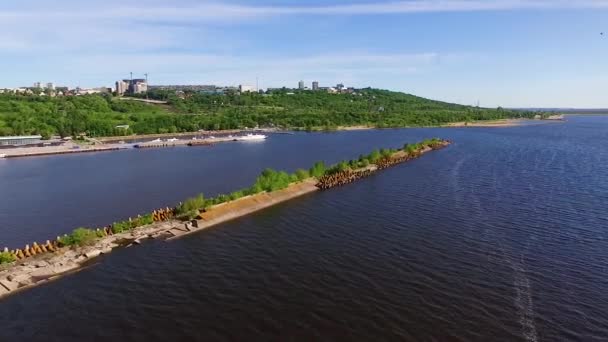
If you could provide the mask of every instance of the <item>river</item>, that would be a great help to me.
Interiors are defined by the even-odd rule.
[[[273,135],[264,143],[227,143],[209,147],[186,147],[8,160],[0,160],[0,244],[13,247],[50,238],[79,226],[99,226],[178,201],[201,192],[212,195],[248,186],[265,166],[292,171],[320,160],[331,162],[355,157],[378,147],[397,147],[433,136],[454,140],[451,146],[344,187],[309,195],[176,241],[155,241],[112,253],[87,269],[0,301],[0,340],[40,340],[91,341],[115,339],[128,341],[171,340],[310,340],[323,339],[344,340],[528,341],[603,340],[608,336],[608,213],[608,116],[568,116],[566,123],[549,123],[503,128],[426,128],[283,135]]]

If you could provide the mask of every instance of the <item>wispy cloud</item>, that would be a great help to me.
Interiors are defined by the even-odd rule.
[[[14,6],[9,10],[3,10],[0,4],[0,20],[20,19],[32,19],[43,15],[47,18],[78,18],[82,19],[101,18],[114,20],[127,19],[143,21],[148,20],[168,20],[183,21],[200,20],[207,21],[232,20],[281,15],[362,15],[448,12],[497,11],[535,9],[608,9],[608,0],[423,0],[393,1],[314,6],[246,5],[222,2],[183,1],[170,5],[156,1],[114,1],[116,0],[82,2],[78,5],[62,7],[65,9],[57,10],[55,6],[48,8],[46,1],[24,1],[22,6]]]
[[[129,51],[141,49],[168,48],[179,46],[183,41],[191,37],[193,33],[179,29],[180,24],[194,26],[200,31],[209,25],[221,23],[233,25],[243,21],[259,20],[267,17],[316,16],[389,15],[415,13],[489,11],[537,9],[608,9],[608,0],[421,0],[377,2],[314,6],[250,5],[216,1],[184,0],[168,6],[166,1],[150,0],[121,0],[87,1],[64,0],[65,4],[60,7],[45,0],[25,0],[20,2],[0,4],[0,32],[10,33],[10,37],[2,41],[0,45],[5,53],[29,51],[51,51],[55,49],[74,51],[104,49],[112,47]],[[207,36],[196,31],[196,37],[204,42]],[[158,24],[178,24],[170,27]]]

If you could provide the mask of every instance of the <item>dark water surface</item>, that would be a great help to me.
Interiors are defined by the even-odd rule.
[[[434,136],[453,139],[454,145],[348,186],[300,198],[177,241],[155,242],[114,252],[89,269],[0,301],[0,340],[57,340],[68,341],[118,340],[145,341],[214,340],[332,340],[606,341],[608,332],[608,117],[570,116],[568,122],[508,128],[420,129],[347,132],[324,134],[275,135],[262,144],[221,144],[211,148],[179,148],[0,161],[0,244],[12,247],[57,235],[78,226],[101,225],[158,207],[172,204],[199,191],[210,195],[249,185],[264,166],[290,170],[308,166],[320,158],[328,162],[355,157],[376,147],[392,147]]]

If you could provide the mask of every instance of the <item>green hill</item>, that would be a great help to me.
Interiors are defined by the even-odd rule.
[[[110,96],[92,95],[72,97],[49,97],[0,94],[0,135],[40,134],[46,136],[57,134],[64,136],[86,133],[91,136],[106,136],[131,134],[168,133],[196,131],[200,129],[212,130],[235,129],[247,127],[278,127],[294,129],[333,129],[339,126],[367,125],[377,127],[431,126],[453,122],[528,117],[533,117],[533,113],[527,112],[471,107],[435,101],[403,93],[372,89],[363,89],[354,94],[331,94],[324,92],[305,91],[292,93],[286,90],[274,91],[268,94],[253,93],[218,95],[188,94],[184,99],[167,92],[150,92],[150,98],[168,100],[169,106],[159,106],[132,101],[116,100]],[[116,125],[130,125],[129,131],[115,129]]]

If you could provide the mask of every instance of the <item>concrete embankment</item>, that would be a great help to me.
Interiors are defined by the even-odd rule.
[[[319,180],[312,178],[292,184],[282,190],[258,193],[214,206],[200,213],[196,220],[184,222],[173,219],[174,210],[168,208],[155,211],[152,215],[154,223],[119,233],[112,233],[112,227],[107,227],[97,231],[101,237],[86,246],[62,246],[59,239],[51,243],[47,241],[45,247],[35,244],[33,248],[28,245],[24,250],[9,251],[20,260],[10,264],[0,265],[0,298],[10,295],[24,289],[40,284],[86,267],[101,255],[109,253],[116,248],[140,243],[145,239],[163,239],[170,240],[198,232],[228,221],[256,212],[275,205],[313,192],[347,184],[376,173],[380,170],[411,160],[433,150],[444,148],[450,144],[446,141],[440,141],[431,146],[424,146],[408,154],[400,151],[378,160],[377,164],[373,164],[354,170],[345,170],[323,176]],[[45,253],[36,253],[42,249]]]
[[[42,147],[15,149],[16,150],[7,151],[2,154],[5,154],[4,158],[13,158],[30,157],[37,156],[58,155],[99,152],[103,152],[116,151],[122,149],[115,146],[100,146],[102,147],[81,148],[77,149],[61,148],[52,148]]]

